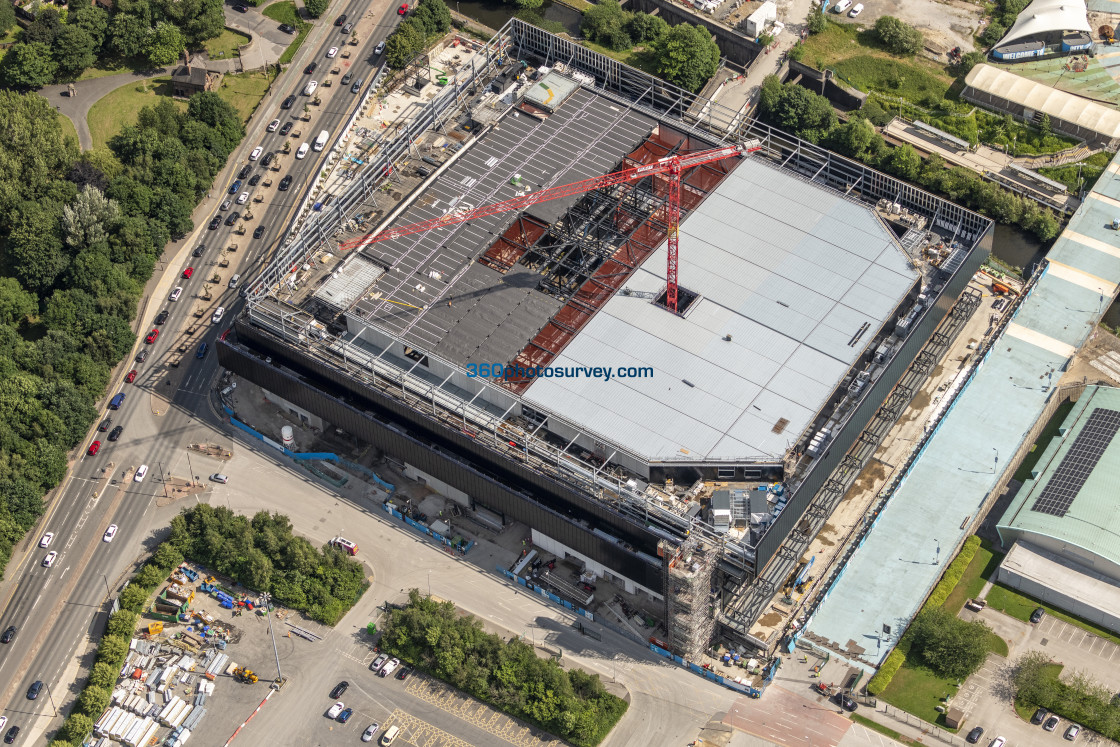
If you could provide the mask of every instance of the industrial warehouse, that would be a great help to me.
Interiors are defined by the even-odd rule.
[[[991,221],[899,181],[755,123],[712,114],[717,105],[514,19],[482,51],[468,81],[445,89],[366,166],[327,210],[316,215],[247,288],[247,310],[217,347],[223,365],[292,405],[372,444],[455,501],[531,527],[533,544],[660,606],[673,651],[693,658],[719,636],[738,645],[769,646],[750,636],[750,626],[775,591],[768,577],[797,562],[792,543],[812,537],[862,465],[852,446],[882,437],[878,424],[896,420],[947,338],[938,330],[990,247]],[[403,173],[420,151],[431,167]],[[712,123],[737,121],[731,132]]]

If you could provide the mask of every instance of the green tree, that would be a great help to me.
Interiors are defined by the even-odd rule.
[[[0,277],[0,325],[7,326],[18,326],[37,313],[38,309],[38,303],[36,297],[22,288],[16,278],[6,277]]]
[[[892,148],[887,159],[887,168],[890,172],[907,181],[916,182],[922,169],[922,158],[913,147],[908,144]]]
[[[96,60],[96,47],[95,40],[88,31],[78,25],[67,25],[61,29],[55,38],[52,46],[54,58],[61,73],[65,75],[74,75],[93,65]]]
[[[813,35],[821,33],[827,29],[829,22],[823,11],[818,4],[809,13],[807,25],[809,34]]]
[[[427,35],[447,33],[451,26],[451,13],[443,0],[419,0],[413,18]]]
[[[105,663],[110,665],[119,669],[122,665],[129,649],[128,641],[123,638],[115,636],[103,636],[97,650],[96,659],[97,663]]]
[[[385,58],[388,65],[395,69],[404,69],[425,46],[425,38],[422,32],[410,20],[401,23],[395,32],[389,36],[386,42]]]
[[[963,680],[982,666],[989,652],[988,640],[992,630],[981,620],[968,622],[961,620],[944,607],[936,607],[922,612],[916,617],[907,632],[911,639],[910,655],[916,655],[932,670],[942,676]]]
[[[85,738],[92,732],[94,723],[90,716],[83,713],[72,712],[65,720],[59,733],[61,737],[74,744],[81,744]]]
[[[12,218],[12,226],[4,253],[13,274],[24,287],[41,296],[49,290],[68,265],[68,258],[63,249],[62,241],[58,235],[58,218],[55,212],[46,210],[36,203],[23,203],[20,213]]]
[[[111,703],[111,692],[105,688],[87,684],[78,697],[76,705],[76,710],[93,718],[98,718]]]
[[[6,32],[17,24],[17,20],[15,12],[10,0],[0,0],[0,33]]]
[[[586,38],[615,50],[630,49],[632,43],[628,30],[632,15],[622,9],[617,0],[602,0],[602,2],[592,5],[585,10],[581,22],[581,31]]]
[[[95,4],[80,4],[76,7],[71,9],[68,19],[68,23],[83,29],[93,38],[95,50],[99,50],[104,42],[108,31],[110,17],[107,11]]]
[[[129,584],[121,594],[119,600],[121,608],[138,613],[142,612],[143,608],[146,603],[149,593],[148,591],[136,584]]]
[[[997,21],[992,21],[981,35],[979,40],[986,46],[993,46],[1007,34],[1008,27]]]
[[[877,140],[881,140],[881,136],[877,133],[871,123],[861,117],[853,116],[848,122],[832,129],[830,133],[830,137],[836,150],[844,154],[857,158],[863,158],[873,147]]]
[[[87,687],[95,687],[105,689],[110,688],[116,683],[117,679],[118,669],[105,662],[98,662],[91,668],[89,677],[87,683]]]
[[[314,18],[319,18],[326,11],[329,4],[329,0],[306,0],[305,7],[309,15]]]
[[[669,25],[659,16],[651,15],[641,11],[633,13],[625,30],[636,43],[647,43],[655,41],[668,31]]]
[[[1042,137],[1045,138],[1052,135],[1052,124],[1049,115],[1044,112],[1039,122],[1039,130]]]
[[[687,24],[681,24],[672,27],[652,45],[657,73],[668,81],[693,92],[698,92],[717,70],[720,56],[719,48],[708,31],[700,27]]]
[[[50,47],[44,43],[17,43],[10,48],[0,63],[0,75],[7,86],[18,89],[38,88],[53,82],[57,72],[57,66],[51,54]]]
[[[836,114],[829,101],[824,97],[796,84],[781,84],[775,76],[768,76],[764,81],[760,94],[759,109],[764,118],[783,129],[812,142],[819,142],[822,137],[831,130],[837,120]]]
[[[184,44],[196,47],[208,39],[221,35],[224,24],[223,0],[150,0],[154,17],[172,24],[180,31]],[[182,53],[183,44],[179,45],[176,56]],[[159,27],[156,23],[156,36],[160,34]]]
[[[41,43],[50,46],[59,31],[63,25],[61,17],[57,9],[52,6],[44,6],[37,14],[34,21],[24,30],[21,38],[24,43]]]
[[[888,51],[898,55],[912,55],[921,50],[924,40],[920,31],[897,18],[885,14],[877,19],[875,25],[875,32],[881,42]]]
[[[798,41],[790,49],[788,53],[789,59],[799,62],[803,59],[806,52],[806,50],[802,42]]]
[[[122,609],[111,615],[107,623],[106,628],[105,635],[119,637],[126,640],[131,638],[135,632],[139,617],[136,613]]]
[[[168,65],[176,60],[184,48],[186,42],[183,34],[177,26],[166,22],[159,22],[148,38],[145,53],[150,63],[154,66]]]
[[[147,48],[149,39],[151,35],[151,28],[147,21],[135,15],[124,12],[118,12],[111,20],[107,43],[112,50],[126,58],[133,58],[141,56]]]

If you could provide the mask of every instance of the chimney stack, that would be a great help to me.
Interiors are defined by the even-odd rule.
[[[185,65],[187,70],[188,76],[190,73],[190,58],[188,50],[184,46],[184,53]]]

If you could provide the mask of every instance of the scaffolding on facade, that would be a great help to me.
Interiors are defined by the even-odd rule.
[[[712,578],[718,551],[692,535],[687,541],[678,548],[673,544],[665,541],[660,542],[662,553],[676,553],[668,565],[668,640],[673,652],[688,660],[697,661],[705,652],[710,644],[715,624],[715,616],[712,607]]]

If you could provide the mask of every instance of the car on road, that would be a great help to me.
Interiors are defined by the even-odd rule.
[[[293,126],[293,122],[286,122],[281,128],[279,132],[280,136],[286,136],[291,130]]]
[[[225,223],[228,226],[233,226],[240,217],[240,215],[236,210],[227,216]]]
[[[264,234],[267,228],[267,227],[263,225],[259,225],[253,232],[253,239],[260,239]]]
[[[1037,607],[1032,613],[1030,617],[1030,622],[1036,624],[1040,622],[1045,615],[1045,609],[1042,607]]]
[[[149,357],[150,351],[146,350],[141,350],[136,357],[136,361],[142,363]]]
[[[220,225],[222,220],[221,216],[217,215],[213,217],[208,226],[208,230],[213,230],[217,229]]]
[[[247,191],[241,193],[236,200],[237,204],[242,205],[248,202],[249,197],[249,193]]]
[[[1074,723],[1066,730],[1064,737],[1066,740],[1075,741],[1081,730],[1081,725]]]
[[[241,13],[245,13],[248,12],[248,7],[242,4],[238,4],[233,6],[234,10]]]
[[[389,659],[388,654],[379,654],[370,665],[370,670],[376,673],[380,671],[380,670]]]
[[[249,157],[250,160],[253,161],[257,160],[263,152],[263,146],[258,146],[254,148]]]
[[[292,35],[296,34],[297,30],[294,26],[287,24],[282,24],[278,28],[283,32]]]
[[[353,28],[353,23],[348,23],[342,27],[341,32],[345,34],[349,34]]]
[[[406,665],[400,669],[396,676],[397,680],[405,680],[411,675],[414,670],[412,666],[408,666]]]
[[[5,744],[10,744],[14,743],[16,738],[20,732],[20,727],[17,725],[13,725],[8,731],[5,735],[4,740]]]
[[[281,108],[286,110],[291,109],[294,104],[296,100],[296,95],[290,95],[285,98],[281,105]]]
[[[208,345],[206,342],[202,342],[199,346],[196,353],[196,358],[201,359],[205,358],[208,350]]]
[[[228,190],[228,194],[233,195],[239,191],[242,184],[242,180],[237,178],[231,185]]]
[[[404,3],[399,6],[397,11],[399,15],[403,16],[407,15],[408,11],[409,11],[409,7],[408,3]]]
[[[363,79],[359,78],[359,79],[355,81],[351,87],[351,94],[358,94],[363,84]]]
[[[98,431],[103,432],[108,431],[112,423],[111,417],[107,417],[102,420],[98,427]]]
[[[291,175],[286,175],[281,181],[278,186],[279,191],[287,191],[291,184],[293,179]]]
[[[329,699],[336,700],[344,694],[349,685],[348,681],[341,681],[333,688],[329,695]]]
[[[211,320],[213,324],[219,324],[224,314],[224,307],[219,307],[215,311],[212,316]]]
[[[47,548],[53,539],[55,533],[51,532],[46,532],[40,540],[39,547],[43,548]]]
[[[56,551],[50,551],[44,558],[42,562],[42,566],[48,568],[52,567],[58,554]],[[29,697],[33,699],[33,697],[29,695]]]
[[[261,175],[257,174],[249,179],[248,184],[250,186],[257,186],[261,179]]]
[[[341,85],[346,86],[344,85],[349,85],[353,77],[352,73],[346,73],[341,80]]]
[[[267,168],[274,158],[274,153],[269,151],[264,157],[260,163]]]
[[[983,734],[984,730],[982,726],[976,726],[970,731],[966,737],[966,741],[971,744],[975,744],[978,743]]]
[[[148,465],[142,464],[137,470],[134,476],[134,482],[139,483],[143,481],[148,471]]]
[[[1035,711],[1030,720],[1031,725],[1037,725],[1042,724],[1049,714],[1048,709],[1040,707]]]
[[[238,179],[245,179],[252,171],[252,166],[248,164],[241,168],[238,174]]]
[[[103,536],[103,542],[107,543],[112,541],[116,534],[118,530],[118,526],[115,524],[110,524],[106,530]]]
[[[123,426],[118,425],[109,433],[108,438],[109,441],[114,442],[118,440],[120,436],[123,432]]]
[[[222,202],[220,206],[220,211],[225,211],[229,209],[232,205],[232,201],[227,199]]]
[[[360,739],[364,742],[371,742],[375,737],[379,727],[378,723],[374,721],[363,733]]]
[[[187,267],[182,274],[182,279],[190,279],[193,274],[193,267]]]
[[[169,316],[169,310],[163,310],[157,316],[155,322],[156,325],[160,325],[164,324],[167,320]]]
[[[346,708],[338,715],[337,720],[341,723],[346,723],[351,717],[353,713],[353,708]]]
[[[89,456],[93,456],[97,454],[101,446],[100,440],[95,440],[89,445],[87,452]]]
[[[327,52],[326,55],[327,58],[333,58],[337,55],[338,51],[338,47],[335,46],[330,48]]]
[[[10,625],[0,637],[0,643],[7,644],[13,640],[17,630],[16,626]],[[0,722],[0,728],[2,728],[5,723]],[[6,723],[6,717],[2,717]]]
[[[336,20],[334,24],[337,27],[341,27],[346,21],[348,16],[345,14],[341,14]]]
[[[125,383],[132,383],[135,381],[137,374],[137,369],[131,369],[125,378]]]
[[[172,292],[169,296],[169,301],[177,301],[180,297],[183,291],[183,287],[175,287]]]
[[[216,473],[210,476],[210,480],[215,483],[226,484],[228,483],[228,476],[220,473]],[[331,697],[337,697],[336,695]]]
[[[1047,720],[1043,726],[1044,730],[1050,732],[1055,731],[1060,722],[1059,717],[1052,715]]]
[[[315,92],[317,88],[318,84],[316,80],[311,80],[305,87],[303,93],[306,96],[312,96]]]
[[[145,344],[153,344],[157,340],[159,333],[158,329],[153,328],[145,338]]]
[[[849,12],[849,16],[853,18],[861,14],[865,6],[861,3],[857,3]]]
[[[27,698],[30,700],[36,700],[45,684],[41,681],[36,680],[29,688],[27,692]],[[57,553],[52,553],[49,555],[57,555]]]
[[[313,74],[317,67],[317,62],[313,61],[305,67],[304,74]]]
[[[374,55],[381,55],[384,51],[386,44],[384,40],[376,46],[374,51]]]
[[[343,702],[340,701],[333,704],[327,712],[327,717],[331,719],[335,719],[342,712],[345,707]]]
[[[267,128],[267,132],[274,132],[281,126],[281,122],[279,119],[275,119],[270,122]]]
[[[192,253],[192,257],[198,258],[202,256],[205,250],[205,245],[200,243]]]
[[[309,144],[305,142],[299,148],[296,153],[296,159],[303,159],[306,155],[309,150],[310,146]]]

